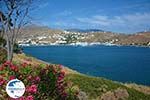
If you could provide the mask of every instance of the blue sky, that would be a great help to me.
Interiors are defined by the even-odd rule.
[[[72,28],[89,29],[93,28],[116,32],[130,33],[134,33],[140,31],[149,30],[150,28],[150,0],[41,0],[35,4],[38,5],[35,10],[32,11],[32,16],[34,20],[33,22],[37,24],[48,26],[51,28],[65,29]]]

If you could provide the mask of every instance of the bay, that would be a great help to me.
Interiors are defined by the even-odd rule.
[[[124,46],[109,46],[97,45],[95,46],[35,46],[23,47],[23,51],[27,54],[31,55],[35,57],[44,61],[57,64],[61,64],[79,72],[85,74],[93,76],[104,77],[115,81],[126,82],[131,83],[129,82],[146,85],[150,85],[150,48],[146,47],[142,47]]]

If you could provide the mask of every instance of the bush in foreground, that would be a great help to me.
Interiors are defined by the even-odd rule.
[[[26,91],[24,95],[20,98],[17,100],[52,100],[50,99],[57,100],[76,100],[77,98],[77,93],[78,91],[70,89],[68,88],[72,88],[72,86],[69,86],[67,82],[64,81],[65,74],[62,70],[61,66],[59,65],[47,65],[43,67],[41,66],[34,66],[26,63],[20,64],[13,64],[9,62],[6,62],[0,66],[0,99],[6,99],[11,100],[11,99],[7,94],[5,90],[5,89],[7,82],[11,80],[16,78],[20,80],[24,83],[26,87]],[[69,90],[67,89],[71,90],[73,91],[68,91]]]

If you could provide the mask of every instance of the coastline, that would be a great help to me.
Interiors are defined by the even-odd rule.
[[[121,46],[128,47],[137,47],[150,48],[150,46],[138,45],[126,45],[112,44],[106,44],[100,43],[102,44],[85,44],[87,45],[83,44],[85,45],[81,44],[76,44],[78,45],[74,44],[41,44],[43,45],[39,44],[34,45],[36,44],[22,44],[24,45],[20,44],[19,46],[21,47],[25,47],[36,46],[34,47],[38,46],[42,46],[40,47],[44,46],[42,47],[47,46],[73,46],[78,47],[79,46],[83,47],[94,46],[110,46],[123,47]]]

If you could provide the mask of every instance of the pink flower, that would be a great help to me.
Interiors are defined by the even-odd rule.
[[[40,77],[38,75],[36,78],[35,76],[35,81],[38,82],[40,81]]]
[[[64,78],[61,77],[58,77],[58,80],[56,81],[60,81]]]
[[[14,65],[12,65],[11,64],[10,69],[16,72],[18,71],[18,67]]]
[[[28,80],[33,83],[37,83],[40,82],[40,78],[41,77],[37,76],[34,77],[30,75],[27,77],[27,81]]]
[[[65,91],[63,94],[64,97],[67,97],[67,93]]]
[[[26,100],[34,100],[34,98],[31,94],[30,96],[27,96]]]
[[[11,76],[10,75],[9,80],[12,80],[16,78],[15,76]]]
[[[4,83],[5,85],[6,80],[4,80],[1,76],[0,78],[0,85],[1,87]]]
[[[25,100],[25,96],[24,98],[23,96],[18,99],[20,100]]]
[[[4,66],[0,66],[0,71],[3,71],[4,70]]]
[[[59,78],[63,79],[65,75],[65,72],[63,71],[61,71],[59,75]]]
[[[24,67],[28,66],[28,65],[25,61],[22,65],[22,67]]]
[[[6,61],[4,64],[4,66],[12,65],[13,64],[9,61]]]
[[[26,88],[26,90],[27,92],[32,93],[36,93],[37,91],[37,86],[36,85],[32,85]]]
[[[30,80],[32,79],[32,76],[30,74],[27,79]]]
[[[63,71],[61,71],[61,75],[65,75],[65,72]]]

